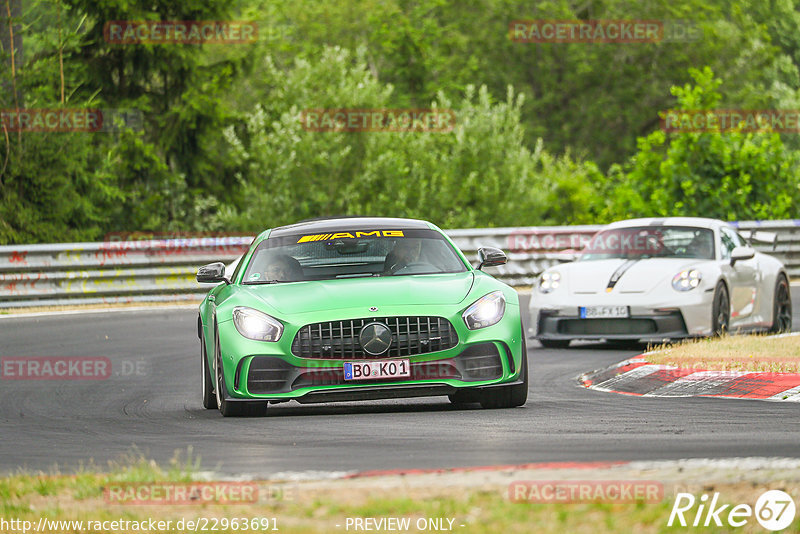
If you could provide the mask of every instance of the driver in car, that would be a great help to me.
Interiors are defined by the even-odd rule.
[[[278,255],[267,265],[264,271],[265,280],[285,281],[283,282],[294,281],[298,281],[302,280],[302,267],[296,259],[285,255]]]
[[[420,239],[406,238],[397,241],[392,251],[387,254],[384,264],[384,273],[392,274],[416,262],[420,261],[422,242]]]
[[[687,248],[687,252],[692,258],[713,259],[714,255],[714,246],[711,232],[699,232],[693,239]]]

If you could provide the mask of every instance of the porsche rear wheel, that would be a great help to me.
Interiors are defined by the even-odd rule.
[[[727,289],[723,282],[719,282],[715,288],[712,310],[712,334],[715,336],[721,336],[729,333],[730,311],[730,302]]]
[[[216,406],[224,417],[255,416],[263,415],[266,411],[267,403],[258,401],[231,401],[227,399],[227,391],[225,383],[218,332],[215,324],[215,350],[214,365],[216,400]]]
[[[777,333],[790,332],[792,327],[792,307],[790,290],[788,282],[784,274],[780,274],[777,281],[774,295],[773,312],[773,323],[770,332]]]

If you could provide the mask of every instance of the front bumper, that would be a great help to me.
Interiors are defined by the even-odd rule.
[[[534,291],[530,304],[531,324],[528,334],[538,339],[557,340],[575,340],[579,339],[594,340],[642,340],[656,342],[667,340],[710,335],[712,331],[711,320],[714,288],[687,295],[677,295],[669,299],[658,299],[646,294],[612,295],[590,295],[578,298],[569,295],[557,301],[550,295],[543,295]],[[580,306],[628,306],[630,314],[628,318],[604,318],[582,319],[579,315]]]
[[[303,358],[296,356],[291,349],[292,340],[303,325],[287,325],[282,338],[276,343],[259,342],[246,339],[240,335],[231,321],[219,323],[220,346],[228,399],[233,401],[260,400],[279,402],[294,400],[302,403],[449,395],[464,387],[476,390],[488,387],[511,385],[521,382],[523,336],[518,306],[509,305],[501,321],[490,327],[474,331],[468,330],[459,316],[446,315],[458,334],[458,343],[450,349],[400,357],[410,361],[411,378],[344,381],[344,362],[365,360],[344,358]],[[397,359],[393,357],[372,360]]]
[[[577,339],[647,339],[654,340],[684,338],[689,336],[682,314],[678,311],[669,312],[662,315],[634,316],[627,318],[604,318],[584,319],[577,317],[560,317],[544,310],[539,315],[537,338],[558,340]]]

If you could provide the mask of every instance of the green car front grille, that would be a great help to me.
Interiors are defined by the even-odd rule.
[[[292,344],[291,351],[296,357],[335,360],[375,359],[376,357],[365,352],[359,339],[362,328],[366,325],[377,322],[387,326],[392,333],[392,341],[388,350],[377,358],[392,358],[431,353],[450,349],[456,346],[459,341],[457,333],[450,322],[443,317],[427,316],[397,316],[393,317],[373,317],[348,320],[316,323],[303,326],[296,335]]]

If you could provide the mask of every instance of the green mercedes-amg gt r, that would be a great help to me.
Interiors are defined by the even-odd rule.
[[[262,414],[268,404],[295,400],[302,403],[448,395],[453,403],[479,402],[485,408],[515,407],[526,403],[528,388],[528,365],[517,291],[481,271],[481,267],[505,264],[506,256],[496,248],[480,248],[477,269],[439,228],[428,222],[408,219],[358,217],[317,220],[266,230],[255,239],[229,278],[222,263],[213,263],[198,269],[197,281],[218,284],[199,305],[198,333],[201,344],[203,406],[209,409],[218,408],[224,416]]]

